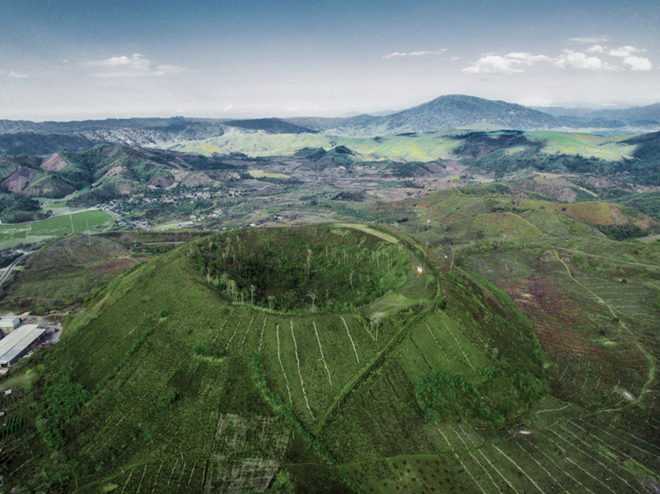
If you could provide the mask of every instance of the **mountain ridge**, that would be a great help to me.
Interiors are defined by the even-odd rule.
[[[320,133],[354,137],[414,133],[425,133],[453,129],[467,128],[471,129],[498,128],[516,130],[584,129],[621,130],[641,129],[660,130],[660,104],[617,110],[568,109],[559,107],[535,108],[498,100],[493,100],[458,94],[439,97],[411,108],[382,115],[363,114],[347,117],[306,117],[235,119],[192,118],[188,117],[111,119],[58,122],[34,122],[23,120],[0,120],[0,154],[13,155],[25,154],[44,155],[63,150],[83,151],[101,143],[118,144],[131,146],[164,147],[182,142],[208,139],[221,136],[228,132],[280,134]]]

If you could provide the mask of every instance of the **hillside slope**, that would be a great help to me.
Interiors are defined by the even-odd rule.
[[[241,492],[262,491],[284,471],[298,491],[328,492],[369,491],[391,478],[405,476],[411,484],[422,485],[395,457],[430,455],[453,470],[449,484],[469,493],[469,478],[454,470],[454,460],[438,453],[442,448],[435,428],[445,420],[464,420],[497,427],[512,422],[545,393],[541,357],[524,319],[475,281],[447,275],[444,264],[404,238],[361,226],[355,228],[339,225],[295,230],[249,231],[201,239],[124,274],[90,302],[84,315],[70,323],[58,345],[36,359],[45,366],[39,385],[12,404],[10,414],[22,413],[28,426],[5,443],[11,459],[2,464],[3,472],[14,471],[12,485],[58,492],[96,492],[99,488],[172,492],[226,491]],[[282,265],[271,268],[271,276],[302,276],[304,304],[287,312],[268,310],[269,300],[257,292],[252,300],[249,278],[243,286],[240,275],[261,276],[254,263],[274,249]],[[402,273],[400,281],[370,284],[370,271],[352,266],[355,258],[363,265]],[[436,379],[455,381],[461,407],[443,408],[443,393],[434,385]],[[239,292],[220,279],[216,290],[216,269],[224,269],[219,261],[229,264]],[[331,306],[322,281],[330,275],[338,284]],[[38,468],[20,468],[31,453],[44,452]],[[377,468],[383,460],[388,467],[379,479],[363,469]],[[277,252],[281,248],[299,253],[300,263]],[[367,303],[357,310],[349,306],[360,299]],[[312,290],[319,298],[309,302]]]
[[[124,195],[129,195],[145,191],[149,188],[163,188],[175,185],[195,175],[202,175],[210,182],[226,179],[229,175],[236,176],[242,167],[225,163],[219,159],[196,155],[134,147],[101,145],[80,153],[64,151],[45,157],[23,156],[12,158],[0,157],[0,185],[13,193],[31,197],[61,198],[81,189],[92,188],[83,198],[77,198],[82,203],[93,204]]]

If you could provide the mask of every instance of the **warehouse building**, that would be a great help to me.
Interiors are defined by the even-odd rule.
[[[7,333],[12,331],[18,327],[21,321],[19,317],[12,315],[2,316],[0,319],[0,329]]]
[[[46,330],[35,324],[26,324],[13,331],[0,341],[0,366],[10,366],[18,361],[22,357],[27,354],[34,344],[42,337]]]

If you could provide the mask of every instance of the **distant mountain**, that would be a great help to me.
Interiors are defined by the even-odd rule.
[[[550,107],[538,107],[533,109],[544,112],[559,118],[563,122],[570,127],[611,128],[622,128],[629,127],[639,129],[660,129],[660,102],[652,105],[622,109],[599,109]]]
[[[358,129],[367,128],[380,122],[383,117],[378,117],[366,114],[363,114],[345,118],[339,117],[332,118],[316,117],[296,117],[285,119],[291,123],[309,128],[316,131],[329,133],[333,131],[339,134],[349,134],[358,132]]]
[[[497,128],[517,130],[584,128],[622,130],[641,129],[660,130],[660,104],[619,110],[595,110],[554,107],[544,108],[532,108],[510,103],[462,95],[446,95],[407,110],[376,115],[363,114],[347,117],[328,118],[314,117],[239,119],[208,119],[183,117],[114,119],[61,122],[40,122],[0,120],[0,154],[15,155],[23,154],[45,155],[64,150],[82,151],[101,143],[148,147],[166,147],[179,143],[219,137],[229,132],[279,134],[320,133],[343,136],[373,136],[409,133],[422,133],[464,128]]]
[[[89,139],[83,136],[78,135],[48,134],[40,134],[32,132],[20,132],[8,134],[0,134],[0,155],[17,156],[22,154],[47,155],[64,150],[75,151],[75,152],[84,151],[104,142],[102,141]]]
[[[291,122],[277,118],[264,118],[262,119],[255,119],[233,120],[224,122],[224,126],[246,130],[257,131],[263,131],[272,134],[287,133],[294,134],[316,132],[315,130],[303,126],[297,125]]]
[[[295,118],[287,121],[328,133],[333,132],[352,135],[378,135],[416,132],[429,132],[482,125],[494,126],[509,129],[545,129],[562,127],[562,122],[554,116],[519,105],[462,95],[449,95],[440,97],[416,107],[381,117],[364,115],[343,119]]]
[[[102,143],[154,147],[165,146],[181,142],[199,140],[220,136],[229,131],[250,132],[264,132],[269,134],[288,133],[313,133],[315,130],[276,118],[241,120],[207,119],[194,119],[179,117],[171,118],[145,118],[96,120],[65,122],[39,122],[0,120],[0,154],[15,156],[22,154],[44,155],[65,150],[76,151],[84,151]]]

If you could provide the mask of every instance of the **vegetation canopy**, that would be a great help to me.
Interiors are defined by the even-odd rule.
[[[322,228],[274,229],[264,232],[247,230],[200,240],[190,249],[189,258],[197,272],[229,300],[281,311],[328,311],[362,306],[403,286],[414,267],[406,250],[402,245],[387,242],[361,232],[327,226]]]

